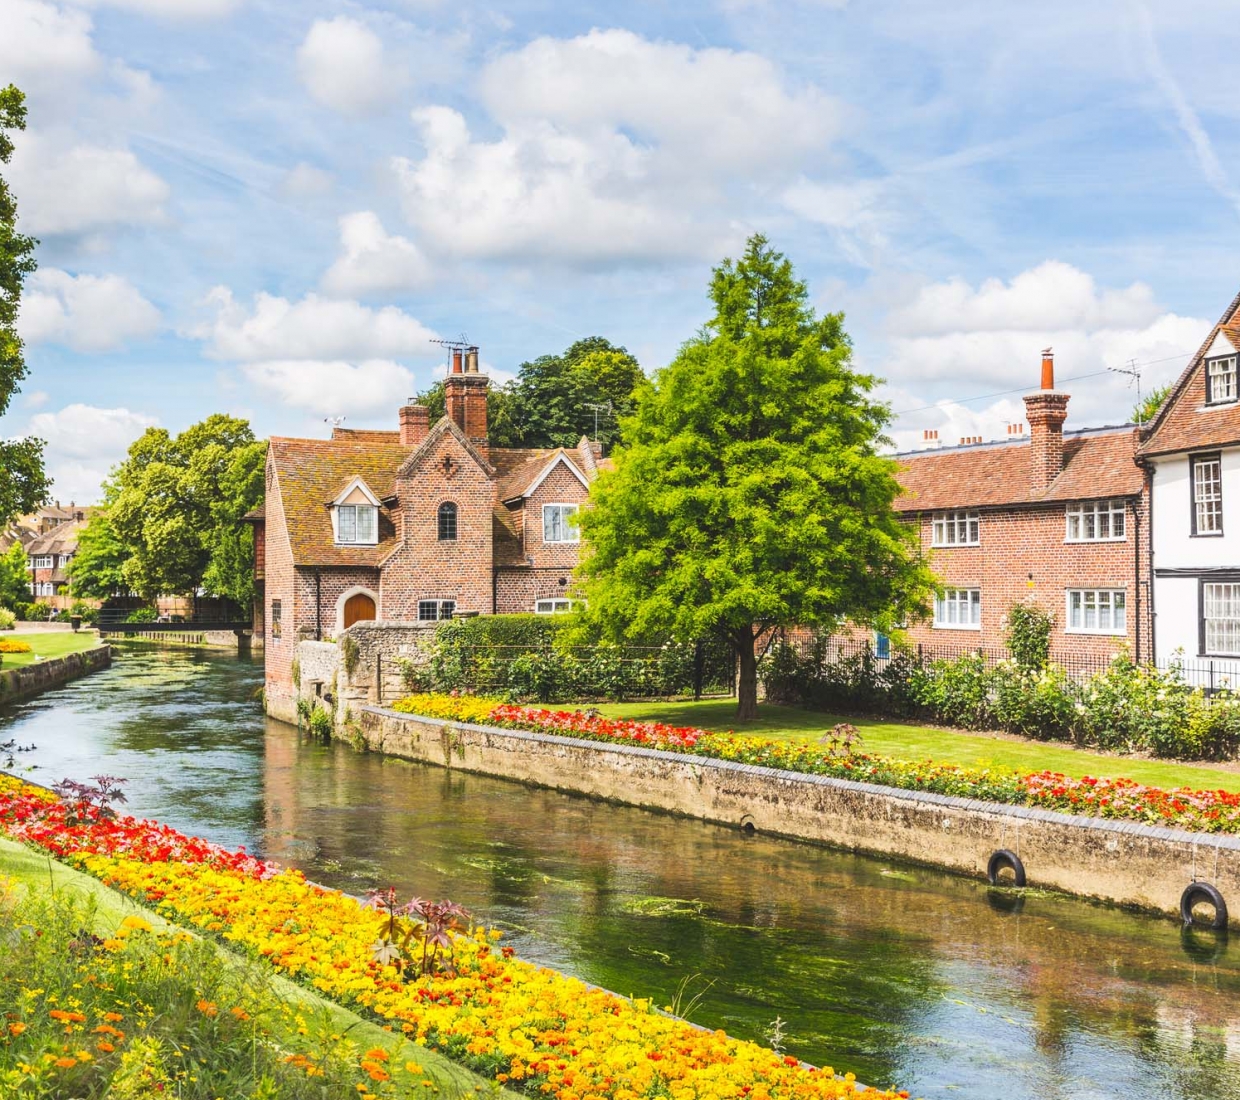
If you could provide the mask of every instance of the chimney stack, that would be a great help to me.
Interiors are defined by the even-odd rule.
[[[429,422],[430,410],[426,406],[418,405],[415,398],[410,398],[405,406],[399,409],[400,441],[402,446],[413,448],[419,445],[429,435]]]
[[[453,349],[452,368],[445,381],[445,396],[447,413],[485,458],[488,453],[487,394],[489,379],[478,371],[478,347],[472,347]]]
[[[1062,470],[1064,453],[1063,432],[1069,395],[1055,390],[1053,352],[1049,348],[1044,350],[1042,357],[1041,388],[1036,392],[1025,397],[1026,415],[1030,436],[1030,467],[1031,487],[1036,494],[1045,491]]]
[[[928,449],[936,449],[940,446],[939,439],[939,431],[936,429],[925,429],[923,432],[923,446]]]

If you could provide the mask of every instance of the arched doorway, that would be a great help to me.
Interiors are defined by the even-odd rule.
[[[344,604],[343,613],[343,629],[347,629],[357,622],[362,621],[371,621],[376,619],[376,605],[374,600],[368,593],[358,592],[348,597]]]

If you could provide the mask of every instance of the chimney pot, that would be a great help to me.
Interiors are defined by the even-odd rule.
[[[1043,351],[1041,388],[1024,397],[1030,442],[1029,466],[1032,490],[1040,494],[1055,480],[1063,468],[1064,449],[1063,426],[1066,419],[1069,394],[1054,391],[1053,354],[1050,348]]]
[[[459,348],[453,348],[451,373],[456,374],[462,373],[462,350]]]
[[[1048,348],[1043,350],[1042,355],[1041,386],[1041,390],[1054,390],[1055,386],[1054,381],[1054,370],[1053,349]]]
[[[478,362],[478,347],[471,347],[466,350],[465,357],[465,373],[475,373],[479,373]]]

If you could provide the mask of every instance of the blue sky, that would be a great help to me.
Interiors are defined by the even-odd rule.
[[[759,229],[794,260],[820,308],[846,311],[859,366],[885,377],[897,444],[911,446],[925,428],[997,439],[1021,413],[1019,391],[1037,384],[1040,349],[1053,345],[1075,425],[1124,422],[1134,399],[1127,379],[1106,369],[1140,361],[1146,387],[1174,377],[1239,287],[1240,169],[1234,6],[1218,0],[1062,2],[847,0],[585,3],[397,0],[384,4],[211,0],[0,0],[0,79],[27,90],[31,122],[9,169],[24,227],[42,241],[20,320],[32,375],[0,424],[0,433],[43,435],[60,499],[93,500],[101,478],[148,423],[177,430],[215,410],[249,416],[260,434],[324,435],[324,416],[345,416],[350,426],[395,426],[397,405],[432,379],[443,358],[431,339],[467,333],[496,379],[584,335],[605,334],[657,369],[708,316],[705,289],[711,266]]]

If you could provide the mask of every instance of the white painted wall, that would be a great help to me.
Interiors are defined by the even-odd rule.
[[[1205,666],[1210,659],[1199,657],[1199,583],[1197,577],[1159,577],[1159,569],[1195,569],[1234,568],[1240,571],[1240,448],[1221,450],[1223,489],[1223,536],[1193,537],[1190,468],[1187,454],[1154,459],[1153,493],[1154,609],[1154,654],[1159,663],[1171,660],[1180,650],[1188,666]],[[1214,667],[1217,675],[1240,676],[1240,661],[1215,660]]]

